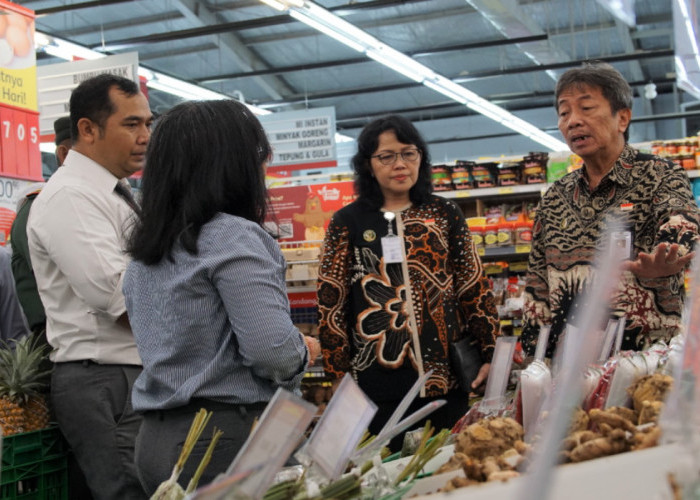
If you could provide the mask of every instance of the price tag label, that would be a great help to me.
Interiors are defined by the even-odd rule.
[[[377,411],[377,407],[362,391],[350,375],[346,373],[309,439],[305,451],[320,468],[331,480],[336,478],[343,472],[369,424]]]
[[[235,491],[243,493],[252,498],[261,498],[272,482],[276,473],[280,470],[298,443],[299,437],[306,429],[315,415],[316,407],[291,393],[279,388],[267,406],[252,434],[248,438],[224,476],[207,487],[202,488],[195,497],[201,499],[225,498],[222,493]],[[239,477],[246,477],[238,482]]]
[[[511,187],[502,187],[498,189],[498,194],[510,194],[514,193],[514,189]]]
[[[457,191],[455,195],[456,198],[468,198],[472,196],[471,191],[466,190],[464,191]]]
[[[520,244],[522,245],[516,245],[515,248],[515,252],[518,253],[529,253],[531,250],[531,245],[524,245]]]

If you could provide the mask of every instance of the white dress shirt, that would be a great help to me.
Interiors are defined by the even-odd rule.
[[[113,191],[119,180],[105,168],[74,150],[70,150],[62,168],[56,171],[34,202],[28,221],[29,248],[39,292],[47,317],[47,338],[53,349],[51,359],[55,362],[90,360],[104,364],[141,364],[131,330],[114,322],[126,311],[122,287],[123,276],[129,260],[124,250],[126,237],[136,215],[123,199]]]

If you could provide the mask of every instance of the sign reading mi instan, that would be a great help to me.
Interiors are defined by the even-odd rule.
[[[0,176],[28,180],[42,180],[41,154],[39,148],[39,124],[37,100],[36,69],[36,61],[34,41],[34,12],[5,0],[0,0],[0,45]]]

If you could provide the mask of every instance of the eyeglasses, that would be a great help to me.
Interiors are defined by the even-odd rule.
[[[371,156],[371,158],[377,158],[381,164],[386,165],[391,165],[395,163],[400,155],[403,161],[409,162],[413,162],[419,159],[421,155],[420,150],[416,149],[409,150],[403,151],[399,153],[384,153],[377,155]]]

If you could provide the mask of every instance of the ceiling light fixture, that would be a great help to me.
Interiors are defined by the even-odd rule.
[[[168,93],[189,100],[203,100],[232,99],[227,95],[218,93],[146,68],[139,66],[138,71],[139,76],[143,76],[146,80],[148,87]],[[38,49],[61,59],[72,61],[79,59],[96,59],[106,57],[106,54],[92,50],[88,48],[35,30],[35,45]],[[241,101],[257,115],[267,115],[273,112]],[[45,152],[53,153],[55,148],[54,143],[40,143],[40,149]],[[336,142],[348,142],[354,139],[336,132],[335,137]]]
[[[286,10],[290,16],[329,36],[391,69],[449,98],[467,106],[471,109],[513,130],[554,151],[561,151],[569,149],[565,143],[460,85],[443,76],[386,44],[354,25],[344,20],[327,10],[310,1],[294,0],[259,0],[262,2],[279,10]]]
[[[139,66],[138,74],[146,79],[146,85],[151,88],[189,100],[204,100],[231,99],[231,96],[216,92],[164,74]],[[72,61],[80,59],[87,59],[92,60],[107,57],[104,53],[94,51],[86,47],[41,32],[35,31],[35,45],[37,49],[61,59]],[[257,115],[269,114],[272,112],[244,102]]]

